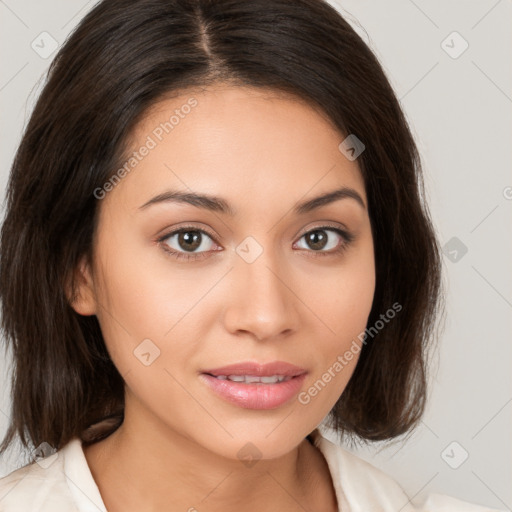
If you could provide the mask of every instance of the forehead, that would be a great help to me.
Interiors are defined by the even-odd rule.
[[[230,198],[230,202],[236,210],[251,206],[276,206],[276,201],[281,202],[281,206],[342,186],[353,188],[366,200],[363,180],[357,162],[348,160],[337,148],[345,137],[320,110],[301,99],[272,90],[223,85],[218,85],[206,89],[185,91],[179,95],[159,101],[146,114],[133,131],[125,163],[128,170],[113,192],[109,192],[107,199],[123,198],[123,203],[138,207],[153,196],[166,190],[192,190]]]

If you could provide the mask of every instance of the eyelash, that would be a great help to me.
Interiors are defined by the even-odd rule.
[[[205,251],[198,253],[188,253],[170,250],[164,242],[169,238],[177,234],[189,231],[192,232],[198,232],[206,235],[212,239],[217,244],[214,236],[206,230],[193,226],[186,226],[167,233],[156,240],[157,243],[162,246],[163,250],[170,256],[176,259],[191,261],[202,259],[211,251]],[[334,231],[342,237],[345,241],[337,248],[330,251],[317,251],[302,249],[313,253],[310,257],[321,257],[338,255],[346,251],[356,237],[353,234],[331,225],[324,225],[306,231],[300,235],[299,240],[308,234],[317,231]]]

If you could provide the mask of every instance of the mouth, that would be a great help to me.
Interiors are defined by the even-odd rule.
[[[244,379],[257,379],[265,377],[271,377],[280,379],[290,377],[294,377],[306,373],[305,369],[284,361],[276,361],[263,364],[255,362],[245,362],[237,363],[217,368],[204,370],[201,372],[210,375],[214,377],[230,379],[236,381],[235,377],[244,377]]]
[[[275,409],[288,403],[300,391],[308,371],[304,369],[286,362],[274,362],[263,365],[255,363],[241,363],[220,368],[202,371],[200,377],[210,390],[225,401],[243,408],[252,409]]]
[[[228,380],[234,382],[248,384],[274,384],[291,380],[293,376],[276,375],[270,376],[265,376],[241,375],[218,375],[206,374],[219,380]]]

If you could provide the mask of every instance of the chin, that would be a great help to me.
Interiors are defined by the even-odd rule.
[[[315,427],[309,427],[304,425],[298,426],[292,418],[293,414],[283,421],[286,415],[260,422],[252,419],[249,423],[240,421],[237,425],[220,422],[230,434],[217,424],[214,432],[210,428],[197,434],[201,437],[195,439],[208,450],[226,458],[243,462],[259,460],[269,460],[281,457],[292,451],[303,442],[305,438]],[[290,420],[290,424],[286,424]]]

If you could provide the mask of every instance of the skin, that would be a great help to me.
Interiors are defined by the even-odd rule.
[[[218,84],[200,92],[193,91],[157,103],[139,124],[132,137],[132,150],[137,150],[158,125],[193,96],[199,103],[100,202],[99,224],[95,234],[93,264],[82,263],[76,271],[79,294],[72,306],[81,315],[97,315],[110,354],[125,382],[126,403],[124,424],[106,439],[83,450],[108,511],[267,511],[290,510],[337,511],[336,498],[328,467],[322,454],[305,439],[324,419],[345,388],[358,360],[357,354],[306,406],[295,399],[272,410],[253,410],[233,405],[212,392],[199,378],[200,370],[246,361],[286,361],[308,370],[301,392],[309,389],[366,328],[375,289],[374,247],[368,210],[349,197],[301,215],[291,212],[296,203],[344,186],[356,189],[367,206],[364,183],[357,162],[348,160],[337,147],[344,137],[320,111],[301,100],[273,91]],[[237,211],[234,217],[183,203],[161,202],[140,210],[140,206],[169,188],[221,196]],[[154,239],[188,224],[211,231],[215,238],[203,234],[200,248],[191,250],[205,257],[196,260],[174,259],[163,248],[191,254],[176,235],[159,244]],[[303,234],[322,227],[326,223],[347,229],[356,238],[339,254],[332,252],[346,241],[330,228],[321,232],[329,240],[325,248],[312,248]],[[253,263],[247,263],[235,250],[250,235],[264,251]],[[145,338],[159,348],[161,354],[147,367],[133,353]],[[250,467],[243,464],[236,453],[249,442],[258,448],[262,458]]]

